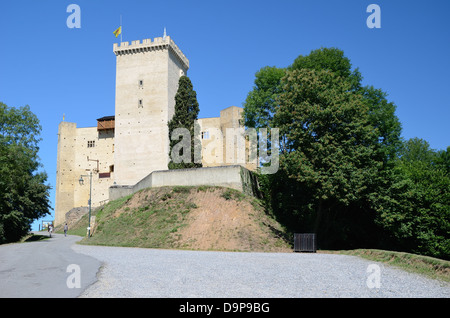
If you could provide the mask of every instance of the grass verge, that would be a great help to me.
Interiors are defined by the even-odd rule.
[[[93,211],[93,215],[96,215],[96,226],[94,235],[90,239],[84,238],[81,242],[82,244],[115,246],[136,247],[169,248],[173,242],[173,237],[172,233],[176,233],[178,229],[184,225],[185,216],[194,206],[187,199],[190,189],[181,187],[175,187],[172,189],[162,188],[155,191],[148,195],[143,192],[135,194],[141,196],[139,204],[134,206],[130,206],[131,195],[111,202],[99,209]],[[82,225],[81,229],[73,229],[74,232],[79,232],[84,236],[87,228]],[[79,223],[87,225],[87,217],[83,216],[86,220],[82,219]]]
[[[419,255],[402,252],[398,252],[372,249],[358,249],[354,250],[339,251],[340,254],[351,255],[357,256],[374,261],[380,262],[391,265],[409,272],[416,273],[429,277],[429,278],[441,280],[446,282],[450,282],[450,261],[443,260],[426,256]]]

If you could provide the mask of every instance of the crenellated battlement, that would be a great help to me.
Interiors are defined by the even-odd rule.
[[[167,49],[172,51],[179,59],[183,63],[188,70],[189,66],[189,61],[175,43],[169,36],[164,37],[156,37],[152,42],[152,39],[143,39],[142,42],[139,40],[132,41],[131,44],[128,42],[114,43],[113,50],[116,56],[120,55],[137,53],[146,52],[157,50],[162,50]]]

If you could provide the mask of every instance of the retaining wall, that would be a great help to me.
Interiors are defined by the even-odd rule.
[[[251,195],[259,196],[259,188],[256,177],[253,173],[239,165],[232,166],[208,167],[202,168],[166,170],[153,172],[134,185],[114,185],[109,188],[109,200],[111,201],[134,193],[145,188],[153,187],[174,186],[198,186],[203,185],[229,187]]]

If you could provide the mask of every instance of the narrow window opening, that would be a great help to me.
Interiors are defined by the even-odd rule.
[[[202,132],[201,133],[201,138],[205,140],[209,140],[210,138],[209,131],[204,131]]]

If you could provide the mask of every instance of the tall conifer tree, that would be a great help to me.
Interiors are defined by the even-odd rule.
[[[168,123],[169,132],[170,148],[169,153],[172,154],[172,150],[183,141],[186,142],[187,135],[182,137],[174,135],[173,132],[178,128],[186,128],[189,132],[189,137],[190,151],[189,159],[182,162],[175,162],[174,158],[171,157],[169,164],[169,169],[177,169],[201,167],[201,163],[196,163],[195,152],[200,153],[201,149],[201,144],[198,136],[195,135],[195,128],[197,118],[198,120],[199,106],[197,96],[190,79],[186,76],[181,76],[179,80],[178,90],[175,96],[175,110],[174,115]],[[184,152],[189,150],[184,147],[178,147],[175,150],[179,156],[187,155]]]

